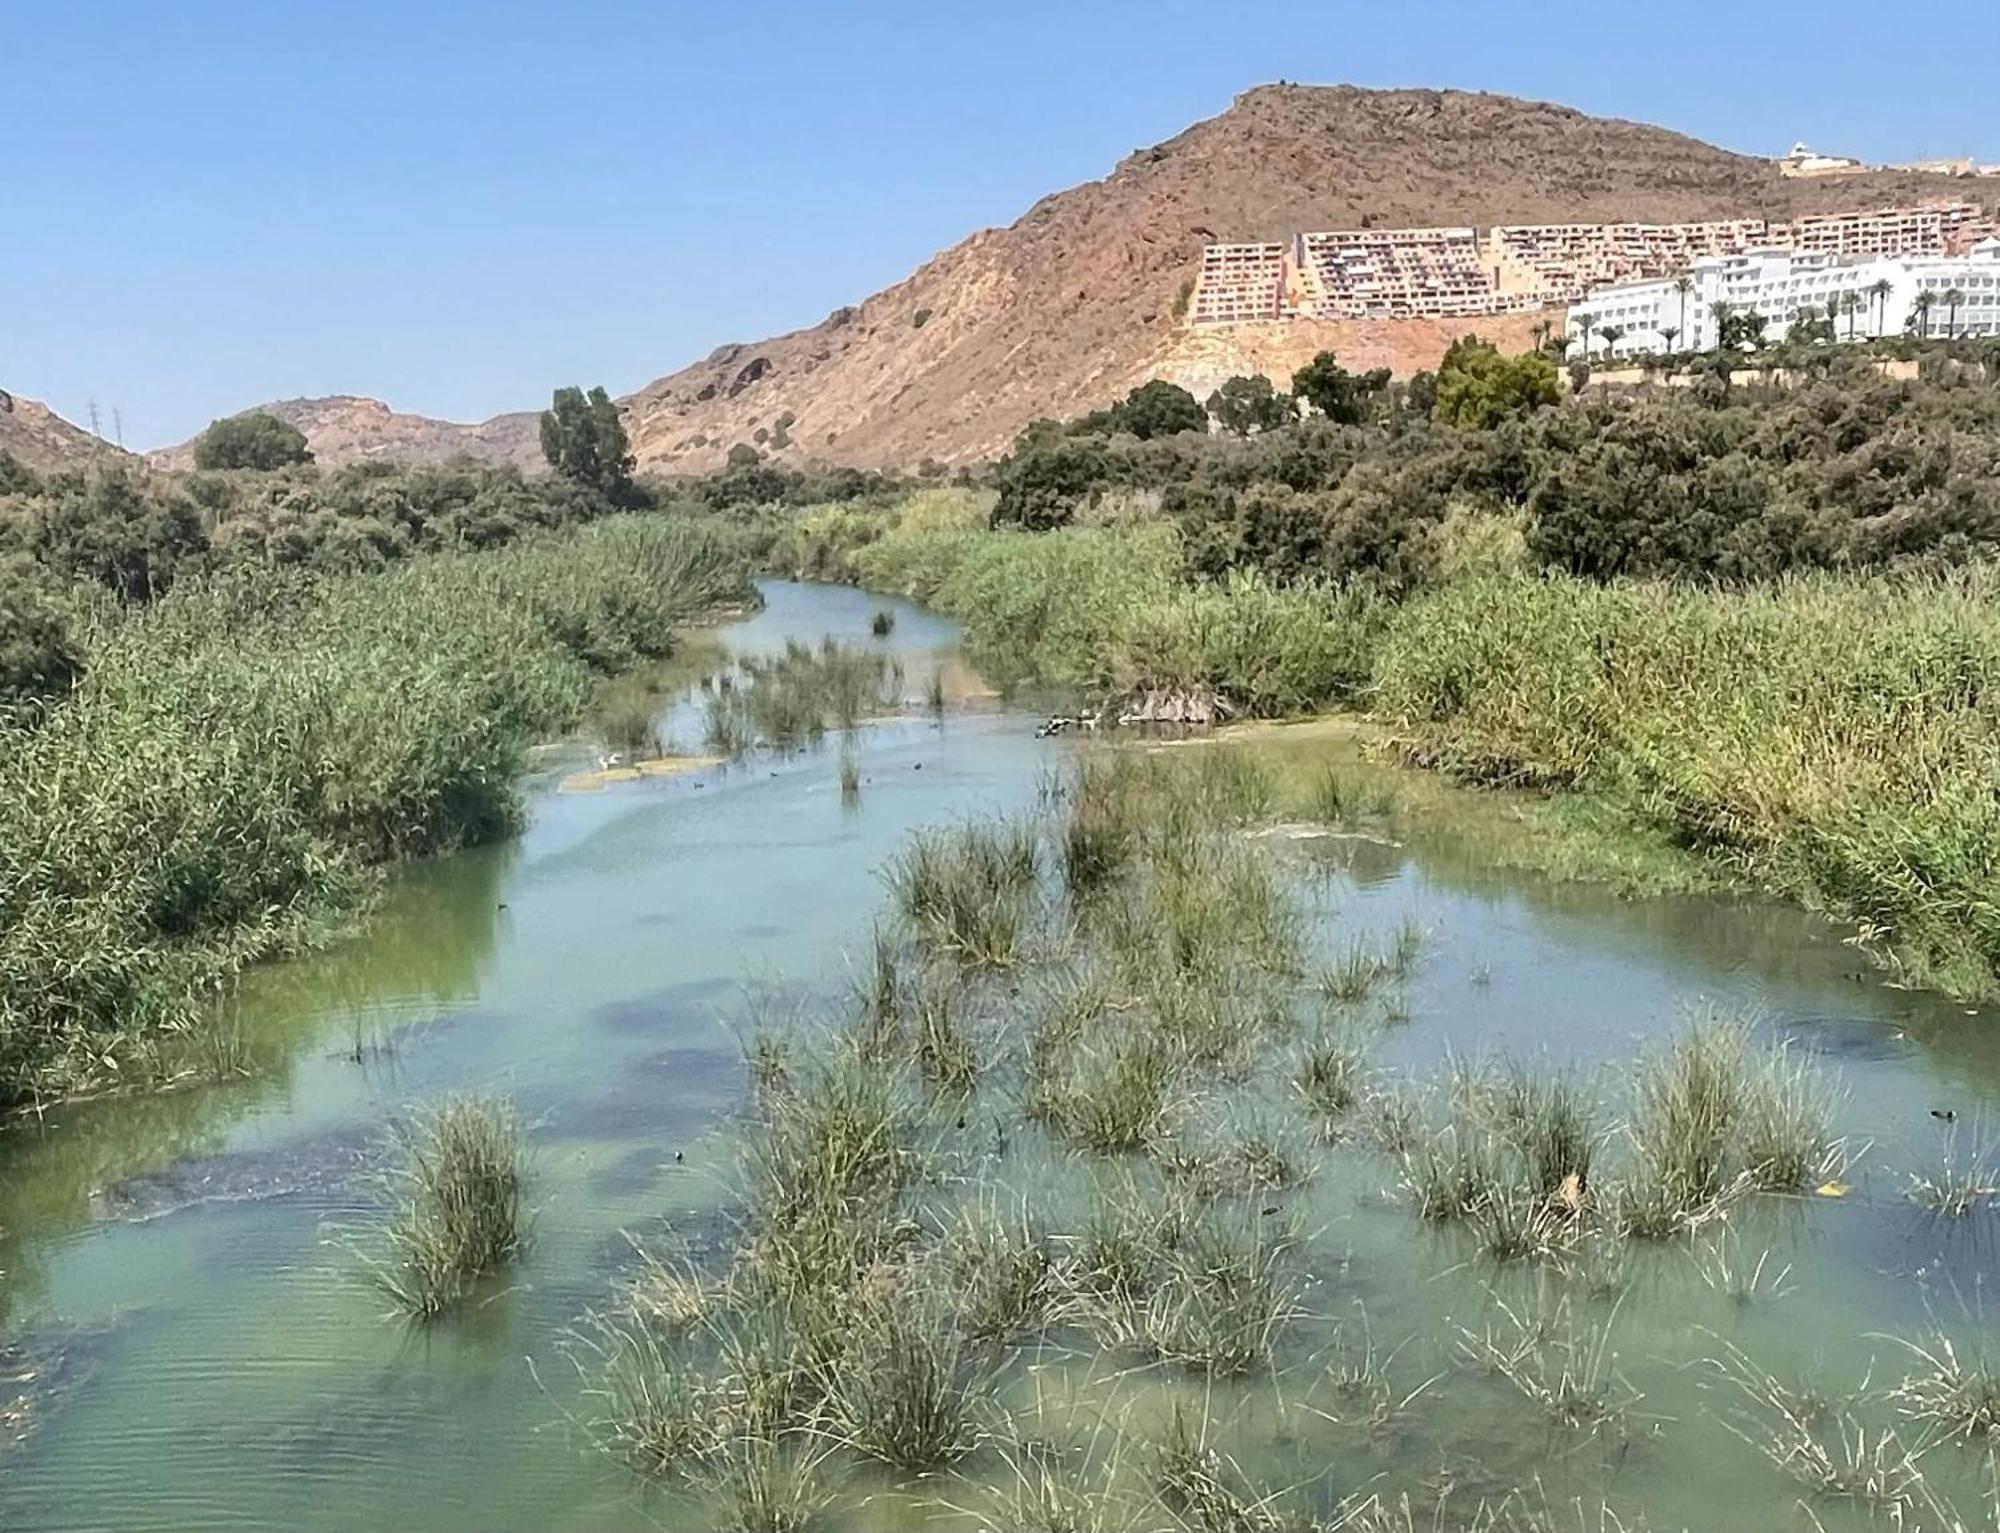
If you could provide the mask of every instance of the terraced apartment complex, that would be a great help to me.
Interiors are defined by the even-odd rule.
[[[1483,234],[1473,227],[1350,230],[1295,234],[1285,241],[1210,245],[1205,250],[1188,307],[1189,323],[1200,326],[1303,318],[1478,317],[1568,305],[1607,285],[1669,276],[1689,269],[1699,260],[1776,249],[1838,259],[1959,255],[1996,230],[1991,214],[1976,203],[1957,201],[1774,221],[1752,218],[1669,224],[1617,223],[1495,226]]]

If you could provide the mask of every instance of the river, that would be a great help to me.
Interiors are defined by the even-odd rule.
[[[537,762],[526,831],[507,845],[401,871],[364,933],[324,953],[253,973],[237,1004],[251,1078],[223,1086],[72,1107],[9,1130],[0,1149],[0,1412],[0,1525],[12,1529],[597,1529],[700,1526],[693,1506],[588,1447],[564,1337],[631,1263],[627,1231],[726,1242],[747,1020],[827,1003],[853,986],[883,894],[882,865],[915,828],[1034,806],[1044,775],[1075,747],[1035,736],[1033,716],[979,701],[934,718],[921,708],[856,730],[859,798],[842,798],[833,747],[585,793],[556,790],[595,750],[584,742]],[[1841,1129],[1858,1155],[1841,1197],[1769,1200],[1732,1217],[1726,1260],[1789,1270],[1753,1298],[1734,1297],[1684,1242],[1639,1251],[1619,1295],[1568,1310],[1636,1396],[1616,1433],[1561,1428],[1459,1355],[1541,1279],[1496,1274],[1408,1212],[1387,1159],[1336,1149],[1306,1193],[1306,1303],[1275,1373],[1218,1386],[1052,1352],[1018,1358],[1002,1398],[1055,1433],[1095,1419],[1141,1436],[1189,1401],[1212,1413],[1245,1470],[1324,1511],[1355,1489],[1460,1486],[1454,1506],[1538,1480],[1552,1505],[1603,1498],[1654,1527],[1810,1528],[1797,1489],[1732,1429],[1734,1391],[1708,1362],[1731,1348],[1833,1395],[1892,1381],[1907,1359],[1883,1334],[1991,1330],[1992,1214],[1939,1221],[1907,1203],[1905,1174],[2000,1121],[2000,1031],[1989,1014],[1884,986],[1834,930],[1802,913],[1735,898],[1632,899],[1507,869],[1488,846],[1513,832],[1509,804],[1388,772],[1405,804],[1383,834],[1288,847],[1327,931],[1387,932],[1412,916],[1429,935],[1374,1062],[1421,1076],[1455,1055],[1553,1059],[1610,1072],[1705,1007],[1745,1012],[1839,1074]],[[412,1106],[460,1089],[507,1094],[531,1124],[533,1239],[510,1287],[428,1330],[391,1321],[340,1239],[366,1215],[382,1126]],[[901,661],[913,692],[956,657],[955,626],[908,605],[844,589],[769,583],[764,610],[718,634],[730,654],[774,653],[790,638],[880,645]],[[967,1461],[964,1481],[908,1485],[857,1474],[835,1527],[976,1526],[977,1481],[1008,1474],[991,1454]],[[1313,1387],[1365,1337],[1408,1407],[1344,1413]],[[1922,1461],[1963,1507],[1977,1491],[1977,1453],[1941,1442]],[[668,738],[699,746],[699,692],[663,703]],[[1276,730],[1267,748],[1278,758],[1343,750],[1337,739]],[[1826,1528],[1877,1526],[1865,1505],[1817,1500]],[[1019,1179],[1060,1174],[1048,1151],[1022,1146]],[[886,640],[869,637],[869,616],[886,606],[897,620]]]

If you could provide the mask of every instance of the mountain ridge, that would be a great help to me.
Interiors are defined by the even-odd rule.
[[[1524,345],[1529,327],[1516,316],[1476,321],[1368,321],[1330,327],[1251,325],[1232,336],[1188,331],[1176,313],[1204,243],[1275,238],[1310,228],[1793,216],[1938,198],[1965,188],[1935,173],[1879,171],[1820,180],[1781,177],[1775,161],[1728,151],[1669,129],[1486,92],[1274,84],[1242,92],[1226,111],[1122,158],[1105,177],[1041,197],[1013,224],[974,231],[900,280],[814,324],[760,341],[728,344],[620,399],[641,467],[691,473],[717,467],[733,444],[752,440],[781,457],[884,466],[968,462],[1000,452],[1031,418],[1093,409],[1153,375],[1205,388],[1258,359],[1272,372],[1328,343],[1404,372],[1432,363],[1452,336],[1469,328]],[[539,458],[532,411],[466,425],[401,414],[359,396],[279,402],[325,462],[464,451],[532,466]],[[179,464],[185,444],[153,457]]]

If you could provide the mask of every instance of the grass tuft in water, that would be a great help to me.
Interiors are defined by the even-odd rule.
[[[949,1464],[971,1452],[982,1436],[977,1417],[985,1391],[984,1372],[948,1307],[929,1294],[906,1291],[868,1294],[845,1318],[846,1343],[824,1383],[830,1436],[854,1451],[905,1471],[918,1472]]]
[[[872,615],[870,621],[870,633],[877,638],[886,638],[893,632],[895,625],[895,614],[887,609],[878,609]]]
[[[525,1239],[521,1130],[509,1106],[493,1098],[452,1097],[416,1118],[402,1133],[404,1162],[391,1179],[392,1208],[386,1227],[386,1252],[374,1261],[376,1283],[412,1318],[428,1321],[467,1295],[479,1280],[513,1260]]]

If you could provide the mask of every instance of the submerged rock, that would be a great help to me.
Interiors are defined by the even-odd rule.
[[[127,1177],[92,1191],[89,1207],[93,1221],[139,1222],[208,1203],[250,1201],[332,1190],[349,1182],[374,1163],[382,1144],[379,1126],[360,1124],[343,1127],[291,1144],[265,1149],[228,1151],[179,1159],[161,1168]]]

